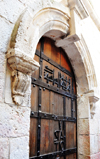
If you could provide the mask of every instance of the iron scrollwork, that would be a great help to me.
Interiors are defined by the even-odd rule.
[[[44,73],[44,80],[45,78],[47,83],[52,82],[53,85],[55,85],[56,83],[57,87],[61,88],[61,86],[63,90],[70,92],[70,89],[71,83],[70,79],[67,79],[67,75],[65,79],[63,74],[62,76],[60,72],[58,72],[58,78],[54,78],[54,68],[53,70],[51,69],[47,66],[45,66]]]
[[[63,132],[62,128],[63,130],[62,126],[63,128],[62,121],[59,121],[59,130],[55,130],[54,132],[55,140],[54,138],[54,143],[56,146],[56,151],[63,151],[64,149],[64,141]],[[59,150],[57,150],[57,144],[59,146]]]

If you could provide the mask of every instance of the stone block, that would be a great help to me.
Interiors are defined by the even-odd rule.
[[[7,50],[7,49],[10,39],[13,27],[13,25],[5,20],[5,19],[0,17],[0,52],[6,52]],[[1,9],[2,7],[3,6],[0,7]]]
[[[78,159],[90,159],[90,156],[80,155],[79,154]]]
[[[97,119],[90,119],[90,132],[91,136],[93,134],[97,135],[96,134],[98,135],[99,133],[99,123]]]
[[[90,131],[89,124],[89,119],[79,119],[78,122],[78,134],[82,134],[85,135],[83,134],[87,135],[85,134],[89,135]]]
[[[99,152],[99,141],[98,143],[99,139],[99,136],[97,135],[90,135],[90,153],[91,155],[95,154]]]
[[[21,13],[22,13],[25,8],[25,7],[20,1],[16,0],[12,0],[8,1],[9,0],[2,0],[4,1],[0,1],[0,7],[1,5],[0,10],[0,15],[10,22],[11,23],[15,23],[19,17]]]
[[[88,135],[79,135],[78,138],[78,154],[81,155],[79,154],[84,155],[86,155],[84,156],[90,155],[90,136]]]
[[[100,153],[98,153],[96,154],[87,156],[81,155],[79,155],[78,159],[100,159]]]
[[[9,139],[5,138],[0,138],[0,159],[8,159],[9,153]]]
[[[4,97],[5,83],[5,77],[6,63],[5,54],[1,52],[0,53],[0,101],[3,102],[4,101]]]
[[[0,103],[0,115],[1,113],[0,118],[0,137],[11,137],[26,136],[24,135],[28,136],[29,135],[30,121],[30,108],[25,107],[11,106],[10,106],[6,104]]]
[[[10,139],[10,159],[29,159],[29,137],[25,136],[27,137],[15,138]]]
[[[37,11],[41,10],[43,6],[42,7],[43,3],[42,5],[42,0],[41,1],[33,0],[35,1],[28,0],[27,2],[26,0],[26,5],[28,5],[31,9],[32,7],[32,10],[36,12]]]
[[[77,102],[77,114],[78,114],[77,118],[89,118],[89,110],[90,112],[89,108],[90,110],[89,99],[87,96],[83,95],[83,96],[78,97]]]

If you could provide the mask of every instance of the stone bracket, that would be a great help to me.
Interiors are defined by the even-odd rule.
[[[91,119],[93,119],[95,112],[96,105],[95,104],[99,99],[99,97],[97,93],[93,90],[91,90],[88,94],[90,106],[90,115]]]
[[[21,105],[23,102],[24,96],[25,96],[27,91],[30,84],[30,78],[32,73],[39,68],[39,66],[38,62],[37,62],[33,59],[27,55],[26,56],[23,52],[22,54],[21,52],[14,49],[10,49],[9,51],[8,49],[7,56],[8,62],[10,66],[10,67],[12,70],[12,75],[11,73],[12,79],[11,89],[12,91],[12,98],[14,103],[18,105]]]

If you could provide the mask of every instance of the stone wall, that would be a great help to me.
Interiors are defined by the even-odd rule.
[[[34,46],[32,46],[32,49],[27,46],[23,45],[23,37],[27,39],[24,44],[26,44],[29,38],[29,32],[24,32],[28,35],[23,36],[23,26],[27,28],[29,20],[24,15],[22,21],[20,21],[19,30],[15,31],[17,35],[12,34],[16,28],[16,22],[21,19],[24,14],[28,9],[31,18],[30,19],[34,18],[40,10],[44,10],[46,8],[54,8],[54,12],[50,18],[50,14],[48,14],[47,19],[51,18],[52,21],[56,21],[59,17],[61,26],[59,27],[56,22],[52,24],[54,24],[55,30],[57,29],[62,32],[65,36],[69,30],[66,30],[70,28],[70,33],[68,38],[65,37],[62,42],[59,36],[59,40],[55,39],[58,47],[62,47],[68,55],[70,59],[75,73],[77,85],[78,105],[77,113],[78,125],[78,158],[83,159],[92,158],[90,159],[100,158],[100,115],[99,117],[100,110],[99,106],[100,102],[96,102],[100,95],[100,77],[99,73],[100,61],[99,63],[100,55],[100,47],[99,43],[100,39],[100,33],[90,17],[86,18],[86,14],[78,4],[74,4],[74,6],[65,0],[63,0],[58,3],[57,4],[57,0],[9,0],[1,0],[0,3],[0,159],[29,159],[29,141],[30,119],[30,107],[31,83],[29,79],[29,86],[27,90],[23,99],[24,102],[17,105],[13,102],[12,97],[12,75],[11,77],[12,70],[10,66],[7,61],[7,55],[6,55],[9,51],[10,46],[14,35],[15,37],[15,44],[18,51],[23,53],[26,50],[25,57],[29,58],[34,58],[35,49],[37,44],[40,37],[45,34],[44,29],[40,30],[39,25],[43,24],[41,22],[37,24],[37,30],[40,34],[32,36],[37,37],[37,41],[35,44],[33,39]],[[46,26],[47,30],[48,31],[53,29],[50,24]],[[62,20],[66,25],[69,22],[67,29],[62,24]],[[39,67],[33,60],[33,66]],[[34,33],[35,31],[36,25],[33,25]],[[26,74],[25,70],[23,72],[21,68],[22,73]],[[77,10],[77,9],[77,5],[81,9]],[[75,10],[79,11],[77,15],[75,11]],[[14,53],[17,51],[13,47]],[[76,32],[80,29],[80,33]],[[33,67],[29,70],[33,71]],[[91,115],[91,110],[93,107],[92,113]],[[28,55],[32,53],[30,57]],[[30,78],[30,74],[27,74]],[[47,22],[45,20],[44,24]],[[82,42],[82,38],[84,39]]]

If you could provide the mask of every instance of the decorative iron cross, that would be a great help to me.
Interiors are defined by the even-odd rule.
[[[55,130],[54,133],[56,139],[54,139],[54,143],[56,146],[56,152],[57,150],[57,145],[59,145],[59,151],[63,151],[64,149],[64,139],[62,129],[62,121],[59,121],[59,130]]]

